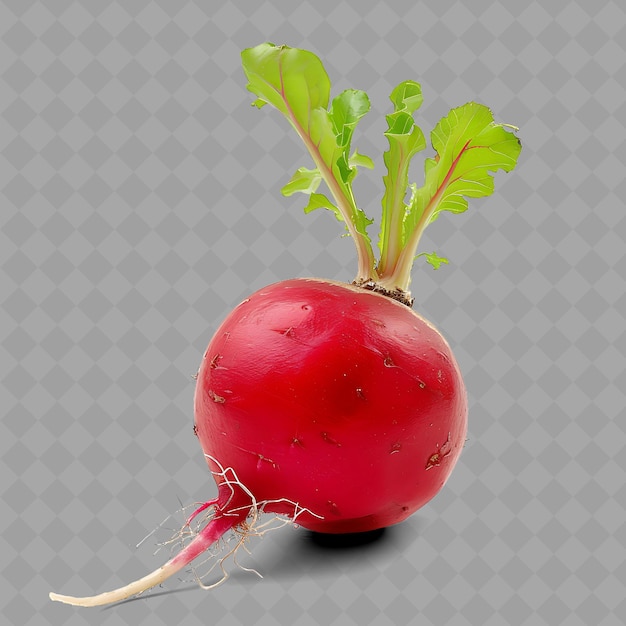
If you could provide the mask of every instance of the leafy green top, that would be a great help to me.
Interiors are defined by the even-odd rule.
[[[313,160],[314,169],[299,168],[281,191],[286,197],[298,192],[310,195],[305,211],[323,207],[330,209],[345,225],[356,246],[358,255],[358,271],[355,282],[359,284],[372,283],[384,290],[408,293],[414,258],[423,255],[435,269],[448,260],[433,253],[416,255],[417,247],[424,229],[444,211],[459,213],[467,209],[467,197],[489,196],[494,190],[493,172],[497,170],[512,171],[521,149],[519,139],[509,130],[515,127],[495,123],[487,106],[471,102],[450,111],[431,131],[431,143],[437,155],[425,159],[424,185],[420,188],[408,181],[409,166],[413,155],[426,148],[426,139],[412,117],[423,101],[420,84],[410,80],[400,83],[390,94],[394,112],[386,116],[388,128],[385,134],[390,145],[383,157],[386,168],[379,244],[380,258],[376,261],[367,229],[372,222],[356,204],[351,185],[360,167],[372,168],[374,164],[370,158],[350,149],[356,124],[369,111],[370,105],[366,92],[352,89],[345,90],[330,101],[330,80],[319,58],[309,51],[264,43],[242,51],[242,65],[248,81],[248,89],[258,97],[253,103],[257,108],[269,103],[283,114],[302,139]],[[316,190],[324,180],[333,200]],[[407,189],[411,191],[410,201],[406,202]]]

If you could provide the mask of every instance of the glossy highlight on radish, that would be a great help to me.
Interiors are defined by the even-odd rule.
[[[488,108],[472,102],[451,111],[430,133],[435,156],[425,159],[424,186],[408,184],[409,160],[427,144],[412,116],[422,103],[421,86],[413,81],[404,81],[390,94],[394,109],[388,117],[385,188],[379,246],[380,256],[377,262],[366,228],[372,223],[356,205],[351,185],[360,167],[373,167],[372,159],[350,149],[356,123],[370,108],[366,94],[350,89],[329,101],[330,82],[320,60],[310,52],[267,43],[242,51],[242,62],[257,108],[269,104],[280,111],[303,140],[315,168],[299,168],[282,190],[287,197],[297,192],[309,196],[306,211],[327,207],[344,223],[356,246],[359,272],[351,284],[316,278],[294,278],[263,287],[240,303],[219,326],[205,351],[197,376],[194,403],[194,430],[217,488],[217,497],[197,507],[179,535],[188,538],[179,552],[153,573],[118,589],[93,596],[76,597],[50,593],[50,599],[84,607],[114,603],[142,593],[189,566],[208,550],[218,552],[225,579],[224,559],[235,556],[250,535],[261,535],[269,529],[265,515],[321,533],[355,533],[376,530],[401,522],[431,500],[443,487],[461,454],[467,431],[467,396],[461,372],[448,344],[437,328],[414,311],[409,287],[413,260],[422,256],[436,269],[448,261],[434,252],[415,254],[423,230],[444,211],[458,213],[467,209],[467,198],[492,194],[494,170],[511,171],[521,150],[513,127],[495,123]],[[324,181],[333,199],[316,191]]]

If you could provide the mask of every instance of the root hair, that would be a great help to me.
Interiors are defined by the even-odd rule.
[[[235,526],[207,551],[206,558],[195,565],[191,570],[198,585],[204,589],[212,589],[220,585],[228,579],[229,573],[226,565],[229,560],[239,569],[263,578],[262,574],[255,569],[242,565],[237,558],[241,549],[250,555],[250,551],[246,545],[252,537],[260,538],[270,532],[288,525],[297,526],[299,517],[306,513],[319,519],[323,517],[287,498],[283,498],[258,501],[250,489],[243,484],[232,467],[225,467],[213,456],[205,453],[205,457],[218,469],[210,471],[220,486],[226,486],[231,493],[225,502],[218,502],[218,497],[205,503],[192,505],[197,507],[187,518],[182,527],[167,541],[159,546],[174,545],[178,547],[193,539],[208,522],[214,517],[218,507],[223,516],[239,516],[242,511],[248,511],[246,519]],[[267,514],[266,507],[277,504],[285,504],[293,508],[293,513],[289,516],[274,514],[268,519],[262,521],[261,516]],[[249,499],[250,503],[243,506],[229,507],[235,496],[236,489],[241,490]],[[222,576],[216,581],[211,583],[203,582],[219,567]],[[198,571],[205,568],[201,575]]]

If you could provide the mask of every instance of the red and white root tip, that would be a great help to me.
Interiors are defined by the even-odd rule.
[[[207,456],[220,471],[214,473],[220,486],[219,497],[201,505],[189,516],[180,532],[179,538],[189,534],[190,524],[198,514],[213,506],[208,522],[177,554],[156,570],[147,575],[120,588],[92,596],[78,597],[59,594],[50,591],[49,596],[51,600],[76,606],[89,607],[100,606],[122,601],[137,595],[162,583],[174,574],[184,568],[221,539],[229,530],[234,530],[238,536],[235,546],[209,569],[210,572],[219,563],[223,574],[221,579],[208,586],[197,580],[203,588],[210,589],[220,584],[229,576],[224,567],[224,561],[231,555],[236,564],[236,553],[250,535],[261,536],[269,531],[289,523],[296,523],[299,516],[304,512],[318,516],[294,503],[283,500],[257,502],[251,492],[240,481],[232,468],[223,468],[215,458]],[[287,503],[293,505],[293,514],[291,518],[276,517],[264,523],[258,523],[259,514],[264,512],[265,507],[276,502]],[[245,505],[230,507],[233,500],[244,501]],[[243,569],[261,575],[254,570],[238,566]],[[215,558],[218,554],[212,554],[210,558]],[[246,499],[241,498],[242,493]]]
[[[175,556],[153,572],[120,588],[93,596],[77,597],[58,594],[51,592],[49,596],[51,600],[77,606],[90,607],[105,605],[121,601],[141,593],[161,583],[186,566],[193,560],[207,549],[236,524],[242,521],[242,515],[221,515],[213,518],[193,540]]]

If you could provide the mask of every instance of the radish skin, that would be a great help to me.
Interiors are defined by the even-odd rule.
[[[401,522],[430,500],[444,485],[463,448],[467,427],[467,398],[460,371],[448,344],[435,327],[406,306],[380,294],[355,286],[319,279],[291,279],[258,290],[233,310],[217,331],[207,349],[197,377],[195,400],[195,430],[215,476],[220,476],[210,459],[219,459],[221,465],[234,468],[240,480],[257,500],[267,502],[264,511],[294,517],[293,502],[305,510],[298,518],[298,524],[316,532],[333,533],[369,531]]]

